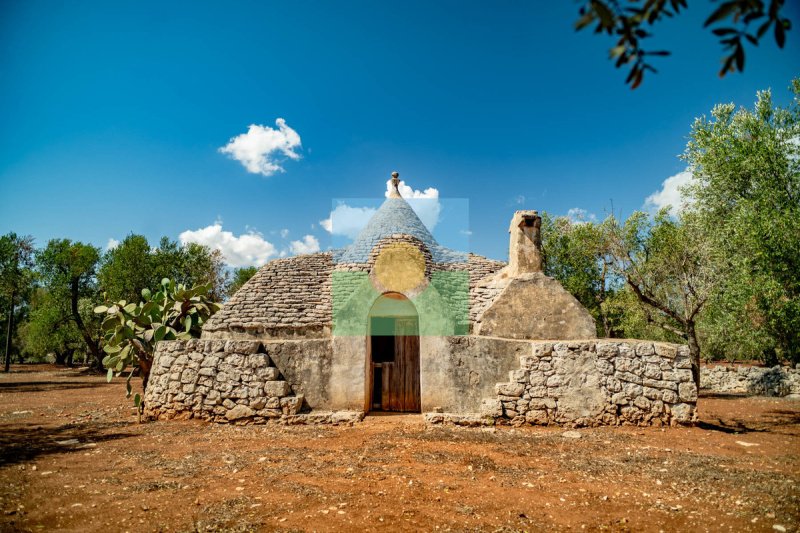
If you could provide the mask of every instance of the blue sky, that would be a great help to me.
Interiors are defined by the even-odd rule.
[[[470,251],[505,260],[508,222],[514,209],[537,209],[563,215],[576,208],[601,216],[611,208],[627,216],[685,166],[679,160],[692,120],[722,101],[751,106],[757,90],[772,87],[778,102],[788,102],[788,81],[798,74],[800,39],[794,29],[783,52],[768,38],[757,49],[749,48],[745,73],[717,78],[721,48],[701,24],[712,5],[698,1],[682,16],[657,27],[653,45],[674,52],[656,63],[659,71],[634,92],[624,86],[625,71],[616,70],[606,58],[610,42],[603,36],[572,31],[578,5],[571,2],[162,2],[52,2],[8,0],[0,8],[0,231],[34,235],[39,246],[58,236],[101,245],[135,231],[155,241],[162,235],[199,239],[222,247],[233,266],[330,245],[332,236],[321,226],[336,199],[382,197],[392,170],[422,196],[432,187],[440,197],[469,199]],[[218,150],[253,124],[275,129],[278,117],[301,139],[299,145],[278,137],[284,151],[269,160],[285,169],[268,177],[248,171],[243,164]],[[786,12],[800,24],[795,3]]]

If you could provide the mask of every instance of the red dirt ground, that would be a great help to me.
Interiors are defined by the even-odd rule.
[[[665,531],[773,531],[775,524],[794,532],[800,525],[800,401],[774,398],[703,397],[699,403],[701,423],[691,428],[604,428],[579,430],[580,438],[570,438],[562,428],[425,428],[419,415],[372,416],[352,427],[225,426],[189,420],[138,424],[120,379],[108,385],[103,377],[44,365],[15,367],[11,374],[0,376],[0,531],[325,531],[329,530],[524,531],[558,530]]]

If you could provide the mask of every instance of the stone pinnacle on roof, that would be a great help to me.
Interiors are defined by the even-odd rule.
[[[395,171],[391,175],[391,188],[390,193],[388,197],[391,198],[402,198],[398,188],[400,182],[399,177],[399,173]]]

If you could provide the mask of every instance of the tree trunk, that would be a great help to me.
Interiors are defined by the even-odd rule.
[[[685,325],[690,357],[692,368],[692,376],[698,391],[700,390],[700,346],[696,334],[696,330],[694,320],[688,320]]]
[[[103,356],[96,341],[92,337],[86,327],[80,315],[78,307],[78,288],[79,278],[73,278],[71,282],[71,309],[73,317],[83,338],[95,360],[94,366],[98,369],[102,369],[102,362]]]
[[[12,335],[14,323],[15,291],[12,289],[7,326],[7,333],[5,349],[5,355],[4,370],[6,373],[10,371],[11,351],[12,341]]]
[[[611,325],[606,314],[601,312],[602,322],[605,338],[611,338],[612,336]]]
[[[152,361],[145,360],[143,359],[139,359],[139,369],[141,374],[142,382],[142,388],[143,392],[145,391],[148,383],[150,371],[151,371]]]

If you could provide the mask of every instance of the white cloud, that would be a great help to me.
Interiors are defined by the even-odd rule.
[[[277,253],[273,244],[265,240],[261,234],[253,231],[236,237],[232,232],[223,230],[221,221],[217,221],[213,224],[193,231],[189,230],[182,232],[178,237],[182,244],[193,243],[201,244],[220,251],[223,255],[227,264],[233,267],[256,266],[261,266]]]
[[[328,218],[319,221],[319,225],[329,233],[354,239],[378,210],[371,207],[353,207],[342,201],[335,207]],[[431,232],[438,222],[441,209],[441,205],[439,201],[439,191],[431,187],[422,191],[414,189],[401,181],[399,185],[399,191]],[[388,180],[385,196],[389,197],[392,182]]]
[[[670,207],[670,213],[674,215],[678,214],[691,202],[689,198],[685,198],[680,189],[691,181],[693,177],[690,171],[686,170],[675,175],[668,177],[662,184],[661,189],[647,197],[644,204],[645,208],[651,211],[656,211],[668,206]]]
[[[287,238],[290,232],[289,231],[289,230],[284,228],[280,230],[280,235],[283,239]]]
[[[522,204],[525,202],[526,198],[524,195],[518,195],[515,199],[515,203],[518,204]]]
[[[341,201],[330,214],[329,218],[319,221],[320,225],[331,234],[355,238],[358,234],[368,222],[377,210],[369,207],[353,207]]]
[[[277,130],[266,126],[251,124],[247,132],[231,138],[226,146],[219,148],[219,152],[226,154],[238,161],[251,173],[268,176],[284,171],[280,161],[276,156],[282,155],[287,158],[297,161],[301,156],[294,150],[301,147],[301,139],[298,133],[286,124],[283,118],[276,119]]]
[[[401,195],[411,206],[428,229],[432,232],[438,223],[441,210],[441,205],[439,201],[439,192],[436,188],[430,187],[422,191],[414,189],[401,180],[398,189]],[[391,180],[387,180],[385,196],[388,198],[392,189],[391,184]]]
[[[586,210],[581,208],[576,207],[568,210],[567,216],[573,223],[596,222],[597,220],[596,214],[590,213]]]
[[[293,254],[297,255],[315,253],[320,251],[320,244],[317,238],[312,235],[305,235],[301,240],[291,241],[290,248]]]
[[[121,242],[113,238],[109,238],[107,243],[106,246],[106,251],[111,250],[119,246],[120,243]]]

